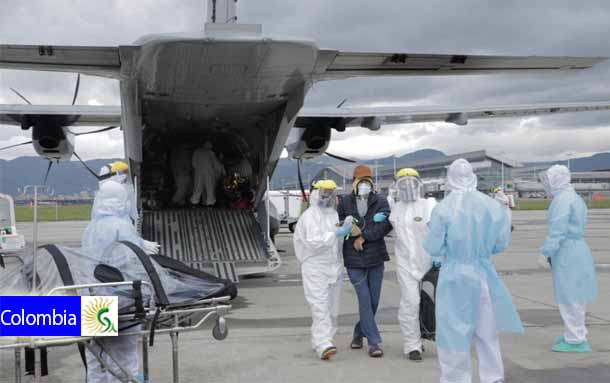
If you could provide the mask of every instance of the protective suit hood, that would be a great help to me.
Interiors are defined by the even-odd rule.
[[[447,182],[448,190],[455,192],[464,192],[476,190],[477,184],[477,178],[470,163],[464,159],[458,159],[451,164],[448,170]]]
[[[100,185],[100,189],[96,194],[92,210],[92,218],[99,218],[103,216],[108,216],[125,217],[129,216],[130,208],[130,200],[126,189],[118,182],[111,180],[107,180]]]
[[[557,195],[561,191],[569,187],[571,182],[571,175],[570,171],[566,166],[562,165],[554,165],[546,171],[548,181],[548,185],[553,196]]]

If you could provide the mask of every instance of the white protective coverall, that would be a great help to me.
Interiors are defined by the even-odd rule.
[[[109,181],[113,181],[118,183],[122,185],[125,189],[128,195],[130,201],[129,208],[129,217],[136,223],[139,217],[137,206],[137,197],[134,186],[127,172],[122,172],[119,174],[113,175],[112,177],[102,180],[98,182],[98,189],[105,183]],[[100,170],[99,175],[102,176],[107,175],[110,171],[110,165],[104,165]]]
[[[82,249],[89,254],[103,256],[106,249],[118,241],[128,240],[141,247],[148,253],[157,253],[159,247],[156,243],[143,240],[137,233],[129,215],[131,200],[124,185],[112,180],[107,180],[102,183],[94,201],[91,221],[85,230],[82,240]],[[86,353],[87,365],[87,383],[115,383],[122,382],[110,372],[103,368],[94,354],[101,355],[105,362],[113,366],[112,371],[122,376],[122,372],[111,360],[121,361],[122,366],[133,376],[138,375],[139,363],[137,345],[137,337],[119,336],[115,337],[99,338],[91,342],[94,353],[87,349]]]
[[[296,226],[293,239],[296,257],[300,263],[305,297],[310,307],[312,316],[311,337],[312,347],[319,357],[328,348],[333,346],[333,339],[337,331],[343,269],[342,258],[342,239],[337,237],[336,233],[339,220],[336,210],[332,207],[319,207],[317,203],[319,190],[314,190],[310,197],[310,207],[301,215]]]
[[[409,202],[399,200],[392,210],[390,218],[395,234],[395,253],[397,277],[400,285],[401,295],[398,313],[398,318],[403,338],[403,352],[408,355],[412,351],[422,351],[419,315],[420,301],[420,291],[419,284],[426,272],[431,268],[432,260],[423,247],[423,243],[428,233],[428,224],[432,211],[436,205],[436,200],[432,198],[428,199],[420,198],[415,201]]]
[[[205,194],[204,206],[213,206],[216,202],[216,187],[219,179],[224,175],[225,171],[224,167],[213,152],[211,143],[206,142],[203,147],[195,150],[192,159],[192,165],[194,169],[194,188],[191,200],[191,204],[198,204],[202,198],[202,194]]]

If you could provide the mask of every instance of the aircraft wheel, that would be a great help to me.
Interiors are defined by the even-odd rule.
[[[290,232],[293,233],[294,233],[295,229],[296,222],[292,222],[294,223],[290,223],[288,226]]]

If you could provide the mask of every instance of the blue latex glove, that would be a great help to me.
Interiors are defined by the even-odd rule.
[[[340,238],[342,237],[346,237],[351,231],[351,225],[349,226],[344,226],[340,228],[336,231],[336,236]]]
[[[387,218],[386,214],[382,212],[381,212],[374,214],[373,220],[375,223],[379,223],[384,222]]]

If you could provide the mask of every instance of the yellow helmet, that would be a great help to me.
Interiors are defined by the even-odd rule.
[[[337,187],[335,181],[331,180],[321,180],[319,181],[318,181],[313,185],[315,189],[320,189],[335,190]]]
[[[112,173],[125,172],[129,170],[129,168],[128,164],[122,161],[116,161],[110,164],[110,172]]]
[[[395,176],[396,179],[407,176],[420,177],[418,171],[412,168],[403,168],[398,171]]]

